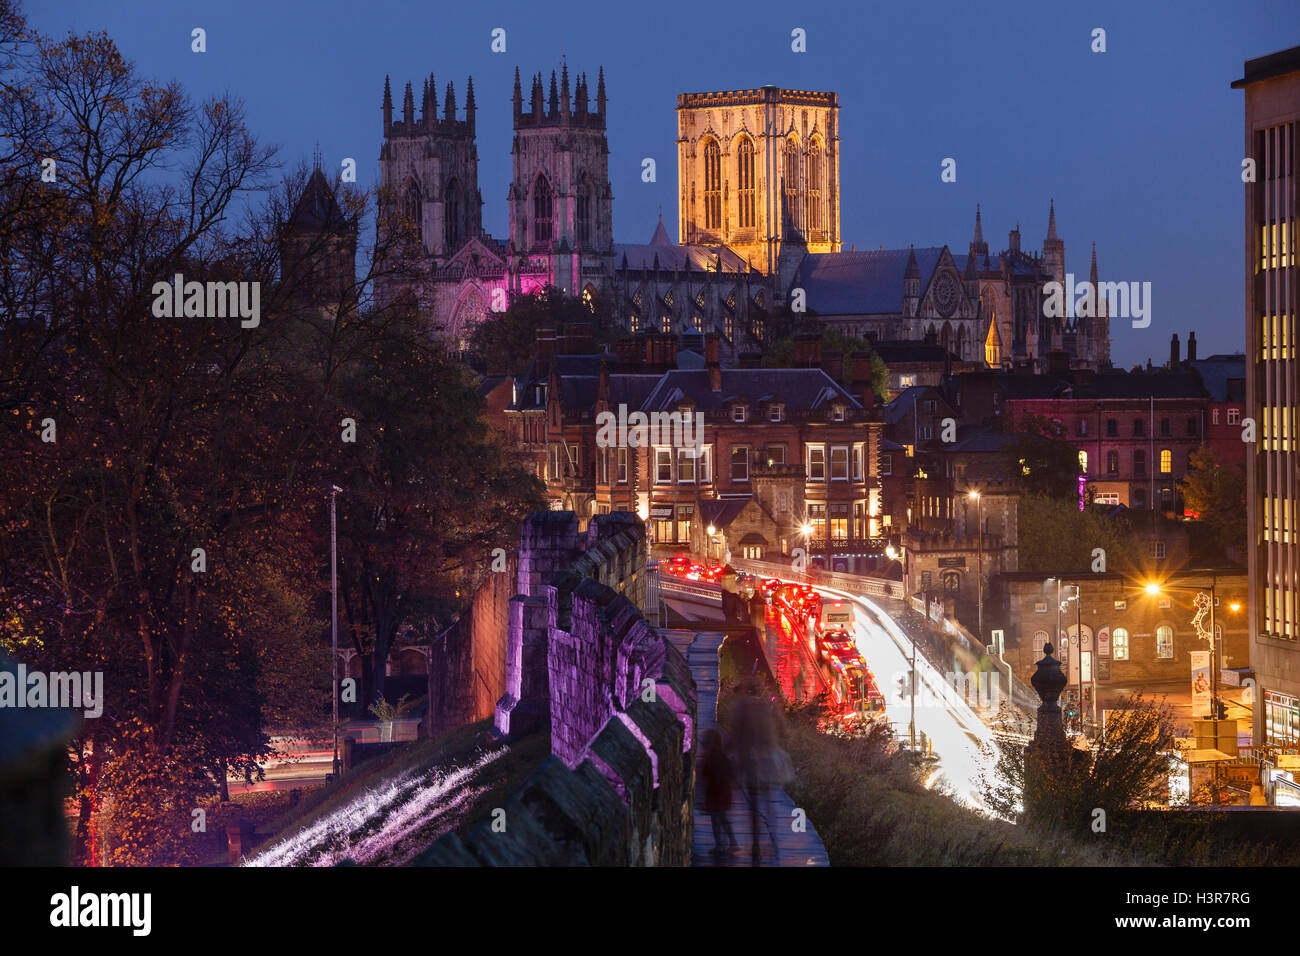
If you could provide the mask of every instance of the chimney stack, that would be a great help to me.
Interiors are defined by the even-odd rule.
[[[548,377],[555,344],[555,330],[550,327],[539,327],[536,331],[536,375],[540,378]]]
[[[705,335],[705,348],[706,368],[708,373],[711,390],[716,393],[722,390],[722,381],[719,357],[719,335],[715,332],[711,332]]]
[[[1171,370],[1176,369],[1180,361],[1180,346],[1178,334],[1173,332],[1170,348],[1170,358],[1169,367]]]
[[[800,368],[817,367],[822,366],[822,337],[820,333],[800,333],[796,339],[796,354],[795,365]]]
[[[1195,336],[1195,331],[1190,331],[1187,342],[1187,361],[1190,363],[1197,361],[1197,346]]]

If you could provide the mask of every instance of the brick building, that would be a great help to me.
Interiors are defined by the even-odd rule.
[[[648,522],[652,544],[740,557],[773,558],[804,547],[816,563],[850,571],[868,569],[883,552],[879,476],[881,425],[872,414],[869,354],[852,355],[847,383],[841,354],[822,354],[820,339],[800,341],[796,369],[721,368],[716,334],[703,336],[703,368],[678,368],[678,339],[654,333],[620,343],[615,354],[597,354],[586,332],[540,330],[536,358],[528,373],[513,385],[515,400],[504,412],[508,432],[533,459],[537,474],[545,480],[553,508],[574,511],[584,523],[596,514],[632,510]],[[620,438],[611,444],[600,439],[601,415],[631,421],[632,413],[703,423],[698,446],[654,437],[646,448]]]
[[[1176,483],[1186,474],[1190,455],[1205,439],[1208,396],[1195,372],[1159,370],[1147,372],[1078,373],[1070,379],[1005,375],[997,379],[1007,431],[1013,431],[1017,421],[1032,415],[1056,422],[1062,430],[1062,437],[1076,447],[1081,469],[1098,504],[1122,504],[1135,511],[1156,508],[1163,513],[1183,513]]]
[[[1155,596],[1142,589],[1147,580],[1142,574],[1106,573],[1061,576],[1066,580],[1059,594],[1066,607],[1057,618],[1058,581],[1037,571],[999,574],[985,603],[986,626],[1004,629],[1006,656],[1018,675],[1028,682],[1047,642],[1062,648],[1067,637],[1070,642],[1069,661],[1063,660],[1073,685],[1082,666],[1086,685],[1094,659],[1099,688],[1191,680],[1191,651],[1209,649],[1192,626],[1194,593],[1180,588],[1216,584],[1215,632],[1220,642],[1223,669],[1250,666],[1249,630],[1246,611],[1247,575],[1239,569],[1175,572],[1162,580],[1167,589]],[[1076,583],[1081,594],[1081,606],[1072,597]]]

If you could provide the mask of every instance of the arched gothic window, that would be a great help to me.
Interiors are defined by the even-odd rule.
[[[704,200],[705,204],[705,229],[716,230],[721,228],[721,150],[717,141],[711,139],[706,143],[704,152],[705,172]]]
[[[754,148],[751,140],[747,137],[741,139],[737,152],[737,174],[739,209],[739,228],[752,228],[755,224],[754,161]]]
[[[408,184],[406,196],[406,215],[413,224],[418,238],[423,241],[422,226],[422,204],[418,187],[414,181]]]
[[[592,241],[591,215],[593,190],[590,177],[584,173],[580,182],[576,198],[575,223],[576,237],[577,241],[586,245]]]
[[[820,144],[815,139],[810,145],[807,158],[807,174],[806,219],[807,227],[811,230],[818,230],[822,229],[821,204],[821,182],[822,168]]]
[[[539,242],[549,242],[553,237],[554,216],[553,209],[553,195],[548,182],[544,176],[539,176],[534,184],[533,197],[534,241]]]
[[[462,237],[461,226],[460,188],[457,180],[453,179],[447,185],[444,195],[444,240],[447,252],[453,251]]]
[[[794,219],[797,209],[798,181],[798,149],[794,139],[789,139],[786,143],[784,169],[784,183],[785,211],[790,220],[790,224],[794,226]]]

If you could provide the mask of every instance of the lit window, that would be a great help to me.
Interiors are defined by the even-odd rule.
[[[1168,449],[1163,449],[1160,453],[1160,471],[1163,475],[1172,473],[1172,451]]]
[[[1240,423],[1241,415],[1240,409],[1235,407],[1227,409],[1227,425],[1236,425]]]
[[[1113,629],[1111,637],[1112,656],[1114,660],[1121,661],[1127,661],[1129,658],[1129,632],[1123,627]]]
[[[733,422],[743,423],[746,419],[746,411],[744,406],[737,405],[733,407]]]
[[[1080,450],[1078,453],[1078,461],[1080,473],[1086,475],[1088,471],[1088,456],[1086,451]]]
[[[1173,659],[1173,633],[1172,628],[1167,625],[1160,625],[1156,631],[1156,656],[1160,659]]]

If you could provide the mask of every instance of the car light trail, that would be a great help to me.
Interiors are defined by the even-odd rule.
[[[488,752],[474,762],[460,768],[436,767],[418,774],[408,770],[383,786],[366,791],[308,827],[245,860],[245,866],[332,866],[346,859],[358,864],[403,865],[419,854],[436,837],[453,828],[470,802],[487,788],[471,783],[483,769],[508,751],[504,747]]]

